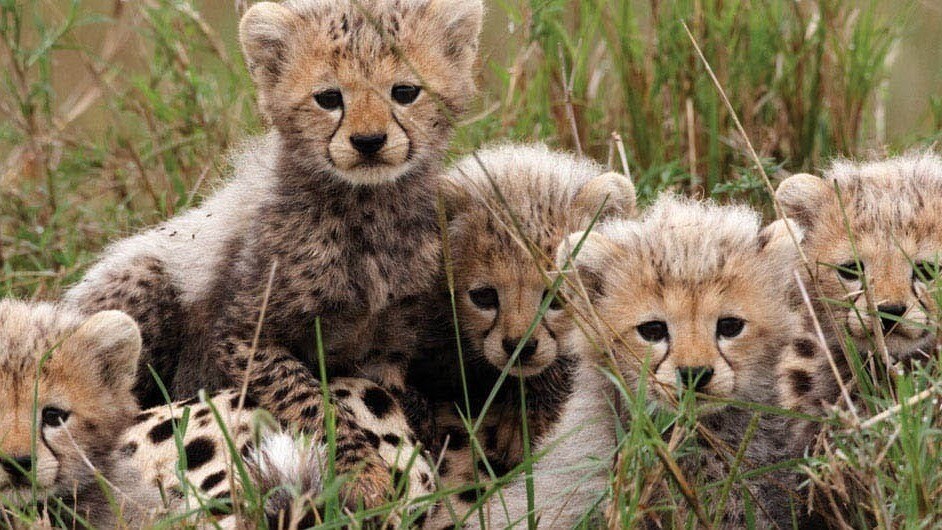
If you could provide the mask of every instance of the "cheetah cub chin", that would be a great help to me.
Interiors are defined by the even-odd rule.
[[[441,261],[437,209],[437,175],[457,116],[473,96],[473,66],[483,14],[482,0],[288,0],[253,4],[241,20],[240,37],[262,110],[273,131],[237,161],[234,178],[198,209],[112,247],[66,299],[87,314],[104,309],[120,309],[132,315],[142,327],[144,350],[135,391],[145,405],[159,404],[161,396],[148,367],[153,366],[163,381],[171,381],[173,398],[192,396],[198,390],[239,386],[247,376],[249,393],[279,420],[321,437],[323,415],[317,390],[318,322],[329,375],[365,377],[381,385],[402,403],[423,404],[403,383],[424,309],[419,297],[434,287]],[[362,476],[343,485],[349,507],[363,500],[371,508],[381,503],[393,480],[380,457],[341,413],[337,423],[338,448],[356,453],[337,458],[338,472],[360,470]]]
[[[695,392],[694,403],[699,427],[690,433],[695,441],[677,460],[687,480],[705,484],[728,480],[728,466],[739,449],[755,411],[729,403],[735,401],[778,406],[775,364],[789,350],[808,347],[809,340],[801,324],[801,314],[792,304],[794,284],[790,279],[799,262],[799,254],[783,222],[760,230],[760,215],[746,207],[714,205],[663,195],[636,221],[605,222],[589,235],[572,261],[578,277],[571,277],[573,303],[585,325],[568,335],[569,348],[587,360],[609,365],[624,380],[628,394],[642,392],[642,397],[668,415],[675,413],[682,393]],[[741,481],[752,501],[761,527],[791,528],[790,493],[797,483],[786,473],[780,471]],[[741,472],[778,462],[789,455],[784,418],[762,413],[755,435],[746,449]],[[746,504],[741,493],[730,497],[722,514],[723,527],[738,528],[745,526]],[[560,247],[558,266],[564,268],[582,235],[576,234]],[[601,435],[590,429],[576,437],[589,443]],[[552,453],[539,465],[551,468],[559,466]],[[579,417],[561,420],[561,427],[579,425]],[[721,504],[702,499],[701,505],[707,508]],[[675,520],[682,526],[685,517],[679,514]]]
[[[139,411],[131,391],[141,346],[139,330],[131,317],[117,311],[100,312],[88,318],[58,306],[0,300],[0,498],[5,506],[23,506],[39,501],[69,520],[86,521],[96,528],[112,528],[124,523],[136,528],[170,514],[180,514],[197,505],[206,506],[209,518],[192,522],[232,527],[238,524],[228,503],[241,492],[241,476],[233,471],[233,457],[245,459],[254,488],[266,497],[266,512],[270,522],[296,520],[313,524],[313,515],[296,499],[311,498],[320,492],[324,450],[302,438],[268,428],[260,419],[252,400],[241,402],[238,391],[221,391],[205,403],[196,399]],[[337,379],[331,386],[338,407],[352,412],[372,437],[389,466],[402,475],[403,502],[431,492],[430,467],[416,450],[415,441],[402,413],[392,413],[380,421],[369,411],[361,396],[381,389],[365,380]],[[185,456],[185,486],[180,483],[181,456],[178,438]],[[103,477],[108,487],[103,491],[96,477]]]
[[[874,352],[880,360],[892,363],[935,358],[939,309],[932,293],[936,289],[942,246],[942,157],[929,153],[908,155],[875,162],[837,161],[820,177],[805,174],[792,176],[779,185],[776,196],[788,216],[802,227],[805,237],[802,246],[812,268],[804,277],[810,294],[815,297],[815,310],[844,376],[849,376],[842,342],[847,334],[862,357]],[[890,359],[882,359],[882,348],[875,339],[879,335]],[[828,384],[834,391],[837,384]]]

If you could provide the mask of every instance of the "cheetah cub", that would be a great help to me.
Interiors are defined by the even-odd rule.
[[[804,233],[803,249],[812,268],[804,279],[840,375],[847,384],[853,379],[843,343],[849,337],[864,363],[894,364],[935,359],[939,316],[936,292],[942,246],[942,221],[937,213],[942,210],[942,158],[930,153],[909,155],[876,162],[836,161],[823,177],[802,174],[793,176],[780,183],[776,195],[788,217],[800,225]],[[811,414],[822,415],[826,407],[839,402],[839,384],[824,352],[797,350],[782,363],[782,393],[787,405]]]
[[[510,373],[486,414],[480,438],[489,465],[498,476],[505,474],[524,459],[519,378],[524,380],[529,438],[537,441],[558,418],[563,404],[572,390],[572,372],[577,360],[559,341],[571,324],[560,299],[550,296],[554,278],[545,273],[553,268],[556,247],[572,231],[587,229],[596,217],[604,219],[635,214],[635,193],[630,180],[588,159],[553,151],[542,145],[503,145],[483,149],[457,162],[446,174],[444,188],[459,330],[467,362],[467,378],[474,416],[478,414],[504,368]],[[445,347],[434,351],[431,359],[418,359],[414,371],[420,373],[418,385],[424,380],[447,381],[447,391],[432,399],[438,403],[436,418],[443,438],[447,437],[445,483],[457,485],[475,481],[467,430],[455,410],[465,410],[453,329],[443,329],[441,340]],[[475,492],[469,490],[461,496],[464,501],[474,500]],[[450,310],[450,299],[441,304]],[[488,476],[486,467],[478,473]]]
[[[317,364],[316,322],[321,322],[327,368],[332,376],[352,375],[369,378],[410,403],[414,401],[403,385],[422,309],[418,296],[432,288],[439,272],[440,246],[436,207],[437,175],[455,120],[475,91],[472,74],[483,13],[482,0],[290,0],[253,4],[240,23],[243,52],[258,90],[260,110],[273,126],[271,134],[241,158],[233,179],[201,208],[112,247],[67,298],[88,314],[101,309],[122,309],[141,324],[145,347],[136,390],[145,405],[161,401],[147,367],[152,364],[165,381],[172,381],[174,397],[192,395],[197,389],[236,386],[247,376],[250,395],[280,420],[318,434],[322,421],[316,379],[310,369]],[[339,448],[354,450],[338,459],[337,470],[345,473],[362,463],[362,479],[349,482],[349,502],[376,506],[392,480],[378,454],[347,429],[352,421],[338,421]],[[256,345],[257,330],[262,313],[265,319]]]
[[[0,300],[0,498],[5,506],[15,507],[38,501],[78,524],[110,529],[122,523],[136,528],[170,514],[180,514],[203,505],[205,513],[219,521],[192,521],[234,527],[238,523],[228,502],[241,494],[241,476],[233,471],[233,451],[245,459],[254,488],[267,497],[266,510],[272,529],[278,521],[314,522],[313,514],[295,499],[318,494],[324,450],[259,422],[254,402],[242,401],[237,391],[222,391],[204,403],[196,399],[140,411],[131,392],[141,346],[139,330],[131,317],[116,311],[101,312],[87,318],[62,307]],[[403,477],[403,500],[407,502],[431,492],[431,468],[415,451],[414,439],[401,413],[390,414],[386,420],[377,420],[365,407],[362,396],[382,389],[361,379],[337,379],[331,386],[338,407],[347,409],[359,419],[389,465]],[[96,477],[103,477],[109,489],[103,490]]]
[[[803,345],[806,338],[799,313],[792,309],[790,277],[798,262],[797,250],[779,225],[761,231],[759,214],[745,207],[724,207],[663,195],[636,221],[617,220],[604,223],[587,236],[579,252],[573,252],[584,234],[575,234],[560,246],[557,263],[562,271],[571,263],[575,273],[567,273],[570,310],[583,322],[563,339],[568,349],[582,358],[575,391],[556,427],[534,451],[549,451],[533,466],[537,518],[549,527],[567,527],[579,521],[607,488],[611,458],[617,447],[614,389],[595,365],[607,365],[624,381],[626,391],[650,403],[649,409],[673,415],[683,392],[695,392],[694,408],[698,425],[681,437],[687,447],[675,453],[676,463],[689,484],[723,483],[755,412],[726,400],[776,405],[775,366],[782,353]],[[755,510],[758,528],[791,528],[789,493],[797,483],[787,473],[767,473],[744,480],[738,477],[720,517],[724,528],[745,528],[745,495]],[[789,455],[783,418],[763,414],[744,454],[740,474],[780,461]],[[684,527],[690,510],[665,473],[661,482],[645,485],[640,505],[655,508],[648,521],[609,521],[609,525],[659,524],[668,527]],[[526,487],[521,479],[504,489],[507,512],[496,498],[487,507],[493,524],[516,524],[526,519]],[[719,489],[698,488],[700,506],[708,512],[720,506]],[[680,502],[677,511],[659,512],[656,506]],[[645,422],[621,417],[625,430]],[[682,435],[676,423],[665,441]]]

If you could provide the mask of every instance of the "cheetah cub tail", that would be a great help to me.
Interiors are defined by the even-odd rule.
[[[290,527],[291,518],[302,517],[298,523],[304,526],[303,517],[309,512],[303,507],[322,491],[323,481],[323,470],[326,460],[326,448],[321,444],[316,444],[306,437],[283,431],[276,431],[264,435],[254,449],[244,459],[253,484],[262,492],[267,492],[265,511],[269,520],[269,528]],[[279,526],[278,519],[284,517],[283,526]]]

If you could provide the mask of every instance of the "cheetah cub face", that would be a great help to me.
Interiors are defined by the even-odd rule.
[[[629,179],[617,173],[609,173],[593,162],[567,154],[552,152],[544,146],[507,146],[486,149],[458,162],[446,176],[445,193],[451,220],[449,227],[457,296],[457,308],[462,338],[467,342],[472,354],[484,358],[496,368],[503,369],[519,346],[518,363],[508,371],[515,376],[528,377],[538,375],[561,355],[559,339],[572,324],[559,297],[554,297],[527,341],[522,340],[540,314],[541,306],[548,298],[553,279],[544,271],[553,270],[552,261],[556,248],[565,236],[574,231],[587,228],[597,213],[602,218],[634,215],[635,201],[634,189]]]
[[[812,277],[825,301],[819,301],[815,309],[824,327],[836,341],[843,339],[845,329],[859,351],[875,352],[874,333],[881,333],[893,361],[930,356],[934,349],[938,308],[936,291],[942,244],[942,158],[928,154],[902,157],[875,163],[838,162],[820,178],[812,175],[796,175],[782,182],[776,194],[788,216],[800,224],[805,232],[804,250],[812,266]],[[865,284],[871,289],[872,307],[867,300]],[[837,329],[831,329],[828,311],[833,315]]]
[[[258,90],[261,109],[285,139],[299,166],[328,172],[353,185],[371,185],[390,181],[438,158],[448,143],[452,118],[462,111],[474,91],[472,70],[483,13],[481,0],[288,0],[282,3],[263,2],[255,4],[242,18],[240,33],[244,54]]]
[[[572,333],[573,350],[590,355],[598,350],[594,343],[605,347],[630,388],[637,390],[643,375],[650,400],[669,410],[675,405],[678,390],[684,387],[703,396],[769,403],[776,360],[800,326],[798,315],[789,309],[789,279],[797,262],[797,251],[788,236],[785,225],[777,222],[761,233],[759,214],[744,207],[725,207],[691,202],[664,194],[638,222],[620,221],[605,223],[592,233],[573,261],[584,293],[580,303],[587,316],[587,334]],[[562,266],[582,234],[576,234],[560,247],[558,263]],[[706,400],[700,412],[711,413],[722,409],[723,405]],[[585,300],[592,302],[592,314]]]
[[[141,342],[137,326],[129,316],[116,311],[105,311],[84,319],[47,305],[30,305],[7,299],[0,302],[0,496],[9,499],[29,499],[34,485],[40,496],[63,496],[92,483],[94,474],[85,461],[106,470],[116,437],[107,434],[124,431],[138,409],[131,394]]]

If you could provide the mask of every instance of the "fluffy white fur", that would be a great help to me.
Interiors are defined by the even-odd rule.
[[[560,420],[534,449],[534,453],[547,452],[533,465],[534,509],[541,528],[569,528],[575,525],[607,491],[612,458],[616,445],[615,416],[613,406],[616,395],[614,387],[599,368],[588,363],[582,363],[576,373],[574,384],[575,392],[565,405]],[[525,478],[520,476],[488,500],[485,510],[488,528],[526,527],[528,508]],[[466,523],[465,528],[480,529],[480,518],[474,515]]]
[[[233,175],[226,183],[198,207],[131,238],[124,239],[112,245],[102,253],[103,259],[91,268],[82,280],[66,293],[65,299],[68,304],[87,297],[88,290],[98,288],[109,274],[126,269],[128,264],[141,257],[157,257],[163,262],[165,269],[179,291],[184,305],[192,304],[202,299],[209,289],[221,265],[227,243],[234,237],[244,234],[259,205],[265,201],[274,182],[275,155],[279,152],[277,145],[280,141],[278,133],[246,140],[232,158]]]

